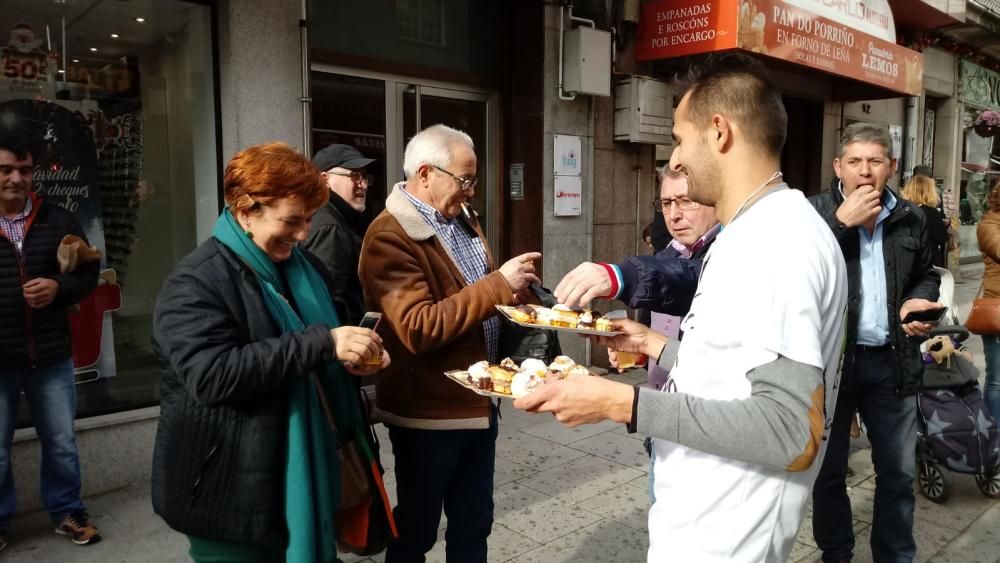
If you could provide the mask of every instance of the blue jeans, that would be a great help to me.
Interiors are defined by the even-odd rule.
[[[984,348],[986,371],[986,376],[984,393],[987,406],[994,418],[1000,421],[1000,336],[996,335],[982,336]]]
[[[859,409],[867,430],[876,477],[871,546],[874,562],[879,563],[909,563],[914,559],[916,552],[913,530],[914,493],[913,484],[916,474],[917,409],[915,396],[899,397],[896,392],[897,369],[892,350],[863,351],[859,348],[852,368],[852,386],[840,389],[826,456],[813,488],[813,517],[814,537],[824,560],[852,559],[855,544],[850,500],[846,490],[846,475],[850,441],[849,434],[853,413]]]
[[[0,368],[0,480],[0,529],[8,529],[15,509],[15,491],[11,460],[12,441],[15,428],[18,403],[22,389],[28,400],[42,452],[40,487],[43,505],[55,522],[59,522],[70,513],[84,508],[80,497],[81,485],[81,473],[73,423],[76,412],[76,393],[72,360],[68,360],[36,368]]]
[[[385,563],[423,563],[426,555],[436,542],[442,507],[449,520],[446,535],[446,559],[448,563],[485,563],[487,559],[487,539],[492,529],[494,506],[493,497],[494,467],[497,432],[497,414],[495,408],[491,408],[490,428],[478,430],[425,430],[388,426],[394,456],[398,503],[394,511],[400,538],[388,546]]]

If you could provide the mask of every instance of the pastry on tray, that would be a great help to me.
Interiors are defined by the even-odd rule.
[[[524,360],[519,367],[511,358],[506,358],[498,365],[491,365],[485,361],[477,362],[469,366],[465,376],[469,386],[478,390],[489,391],[518,398],[527,395],[542,385],[578,375],[592,375],[586,367],[578,364],[567,356],[559,356],[548,366],[541,360],[530,358]]]
[[[535,309],[531,306],[522,304],[508,310],[510,315],[516,322],[531,323],[536,323],[537,317]]]
[[[550,308],[537,305],[527,305],[523,304],[516,306],[498,306],[513,320],[518,323],[547,326],[561,328],[611,331],[611,322],[602,316],[600,312],[588,309],[584,310],[574,310],[563,304],[557,304]]]

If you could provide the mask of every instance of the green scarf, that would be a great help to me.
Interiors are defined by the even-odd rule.
[[[331,563],[337,561],[334,525],[335,512],[340,502],[341,486],[336,437],[329,429],[312,376],[304,376],[292,383],[288,393],[289,409],[285,479],[285,517],[290,538],[285,561]],[[260,284],[268,312],[284,334],[303,330],[307,325],[318,324],[333,328],[341,325],[327,285],[298,248],[293,248],[291,256],[284,266],[284,279],[274,262],[246,235],[227,208],[217,221],[212,234],[253,269]],[[361,421],[357,388],[339,362],[335,361],[319,369],[319,378],[341,433],[355,433]],[[298,314],[283,296],[286,285],[298,309]]]

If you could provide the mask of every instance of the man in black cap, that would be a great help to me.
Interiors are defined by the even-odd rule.
[[[365,215],[367,192],[372,179],[365,169],[375,160],[365,157],[354,147],[342,144],[332,144],[318,151],[313,158],[313,163],[321,170],[332,193],[328,203],[315,214],[309,236],[302,246],[317,256],[326,266],[333,278],[337,289],[338,310],[344,317],[340,320],[345,324],[358,325],[365,311],[362,288],[357,275],[361,245],[366,229]]]

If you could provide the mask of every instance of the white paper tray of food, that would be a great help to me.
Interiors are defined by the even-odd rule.
[[[589,369],[566,356],[559,356],[549,365],[537,359],[527,359],[519,366],[508,358],[499,364],[491,365],[485,361],[477,362],[465,370],[453,370],[444,373],[448,378],[469,390],[484,396],[503,398],[515,398],[527,395],[539,386],[571,377],[594,375]]]
[[[532,305],[511,306],[497,305],[496,307],[503,315],[516,324],[527,327],[547,329],[584,335],[607,336],[615,336],[622,333],[617,331],[612,331],[609,327],[611,320],[600,316],[600,313],[589,311],[575,311],[558,306],[554,308]]]

